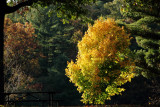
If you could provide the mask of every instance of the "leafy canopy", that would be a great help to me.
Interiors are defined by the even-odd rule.
[[[17,11],[21,10],[22,11],[18,13],[22,13],[27,10],[29,9],[24,6],[32,6],[37,8],[39,6],[45,7],[47,6],[54,5],[54,8],[49,10],[51,11],[48,13],[51,14],[55,12],[56,10],[58,17],[63,17],[65,19],[75,19],[79,17],[80,18],[85,19],[87,20],[88,18],[83,15],[87,13],[87,7],[88,5],[92,5],[97,0],[9,0],[8,3],[9,6],[11,6],[13,7],[8,9],[12,9],[6,12],[11,13],[13,12],[14,9],[14,11],[19,10]]]
[[[141,12],[144,14],[145,14],[158,17],[160,16],[160,11],[159,13],[160,5],[159,6],[160,2],[159,0],[123,0],[125,4],[124,3],[124,7],[128,7],[124,10],[130,11],[134,11]]]
[[[79,41],[78,46],[78,53],[76,62],[71,61],[66,69],[66,74],[70,79],[71,82],[75,84],[75,86],[77,86],[78,91],[83,93],[82,96],[82,101],[83,103],[87,103],[104,104],[106,100],[110,100],[112,96],[120,94],[121,92],[125,90],[126,89],[119,87],[123,84],[132,80],[130,79],[134,77],[133,69],[134,71],[134,65],[133,61],[129,57],[130,52],[129,48],[130,42],[129,34],[126,34],[123,27],[122,28],[118,27],[114,20],[110,19],[105,20],[101,18],[98,20],[96,20],[94,25],[92,26],[90,25],[87,32],[85,34],[81,41]]]

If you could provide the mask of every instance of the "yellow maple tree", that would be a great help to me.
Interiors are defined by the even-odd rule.
[[[119,87],[123,84],[132,80],[130,79],[134,77],[134,61],[128,56],[132,53],[131,52],[129,48],[130,42],[130,35],[126,33],[123,27],[119,27],[115,22],[113,19],[105,19],[101,18],[97,20],[96,20],[93,26],[89,25],[88,31],[85,34],[81,41],[78,42],[78,53],[76,62],[70,61],[72,62],[68,62],[68,65],[66,69],[66,74],[70,79],[71,82],[75,84],[75,86],[77,86],[78,91],[83,93],[82,96],[82,102],[84,103],[88,103],[93,104],[91,103],[100,104],[104,104],[106,100],[110,100],[112,95],[113,96],[115,95],[122,94],[120,93],[126,89]]]

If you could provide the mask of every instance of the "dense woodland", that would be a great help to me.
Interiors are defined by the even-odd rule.
[[[88,10],[84,17],[74,18],[75,17],[69,19],[55,11],[56,6],[52,5],[46,6],[40,5],[24,7],[10,14],[6,15],[4,23],[4,72],[5,82],[4,87],[5,92],[30,92],[41,91],[45,92],[50,91],[60,92],[53,97],[56,99],[62,99],[59,105],[68,105],[99,104],[108,104],[145,105],[160,105],[160,26],[160,0],[98,0],[93,4],[88,5],[84,8]],[[13,96],[10,98],[14,98],[17,96]],[[40,97],[44,98],[47,96],[42,96]]]

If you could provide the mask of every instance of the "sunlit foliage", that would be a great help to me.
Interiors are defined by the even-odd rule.
[[[100,18],[99,20],[96,20],[94,25],[93,26],[89,25],[88,31],[87,31],[82,39],[78,44],[78,50],[77,61],[75,62],[71,61],[68,65],[67,69],[66,70],[66,74],[70,79],[71,82],[75,84],[75,86],[77,86],[78,91],[83,93],[82,96],[82,102],[87,104],[88,103],[93,104],[91,103],[98,104],[104,104],[106,100],[110,100],[112,96],[120,94],[126,89],[119,87],[123,84],[132,80],[130,79],[134,77],[133,69],[134,71],[134,65],[133,60],[129,58],[130,52],[129,48],[130,42],[129,34],[126,33],[123,27],[118,27],[114,20],[110,19],[105,20],[105,19]]]

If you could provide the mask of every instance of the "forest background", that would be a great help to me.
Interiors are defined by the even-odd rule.
[[[51,5],[45,8],[39,6],[35,9],[36,8],[25,7],[25,13],[23,10],[19,10],[14,13],[7,15],[5,19],[5,30],[4,28],[5,36],[4,60],[5,68],[5,92],[15,92],[46,91],[57,91],[62,92],[53,97],[56,99],[64,99],[59,105],[82,105],[81,98],[81,93],[78,92],[74,84],[70,83],[69,80],[65,74],[65,69],[67,66],[67,61],[76,60],[77,52],[78,54],[77,44],[83,37],[88,28],[88,25],[80,19],[74,20],[65,20],[54,11],[54,6]],[[131,40],[130,50],[136,55],[132,56],[136,59],[136,71],[135,69],[136,76],[128,83],[122,86],[127,90],[120,95],[116,95],[112,97],[110,101],[106,101],[106,104],[126,104],[143,105],[152,104],[159,105],[160,84],[159,76],[160,74],[160,45],[160,22],[159,13],[155,12],[160,8],[157,6],[151,10],[143,11],[139,11],[138,9],[134,8],[136,4],[132,3],[134,5],[133,8],[127,8],[123,1],[119,0],[97,0],[97,2],[91,6],[86,6],[89,11],[87,15],[88,21],[92,24],[100,17],[109,18],[113,18],[120,26],[124,26],[127,32],[130,33],[133,38],[135,38]],[[142,5],[140,10],[146,10]],[[133,5],[127,4],[131,7]]]

